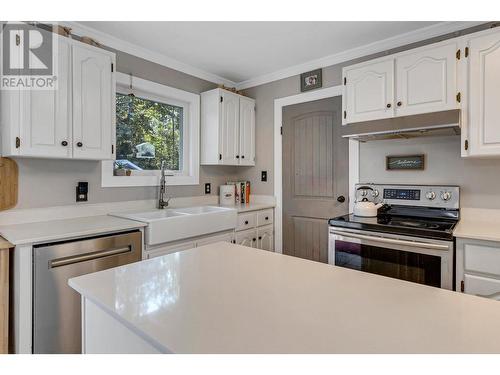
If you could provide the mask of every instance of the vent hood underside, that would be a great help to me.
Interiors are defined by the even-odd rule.
[[[460,134],[460,110],[445,111],[409,116],[405,116],[394,118],[377,120],[348,124],[342,127],[342,137],[353,139],[365,142],[367,141],[389,139],[406,139],[427,136],[447,136]]]

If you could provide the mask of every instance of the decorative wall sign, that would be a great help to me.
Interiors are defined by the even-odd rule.
[[[322,69],[318,69],[304,73],[302,73],[300,77],[301,83],[301,92],[308,91],[314,89],[321,88],[322,86]]]
[[[386,156],[386,170],[423,170],[425,165],[424,164],[424,154],[420,155],[416,155],[394,156]]]

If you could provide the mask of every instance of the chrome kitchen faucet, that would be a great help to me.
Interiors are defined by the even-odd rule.
[[[159,189],[158,209],[163,209],[167,207],[168,207],[171,197],[170,196],[165,199],[165,195],[167,192],[166,182],[165,165],[165,160],[162,160],[161,165],[161,175]],[[174,175],[170,175],[168,176],[172,176]]]

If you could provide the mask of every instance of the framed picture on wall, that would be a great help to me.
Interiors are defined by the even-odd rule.
[[[319,88],[323,87],[322,86],[322,69],[318,69],[304,73],[302,73],[300,77],[301,83],[301,92],[307,91]]]

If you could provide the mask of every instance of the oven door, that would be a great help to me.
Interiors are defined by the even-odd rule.
[[[370,232],[331,227],[329,238],[329,263],[339,266],[423,284],[453,290],[453,241],[436,240],[388,234]]]

